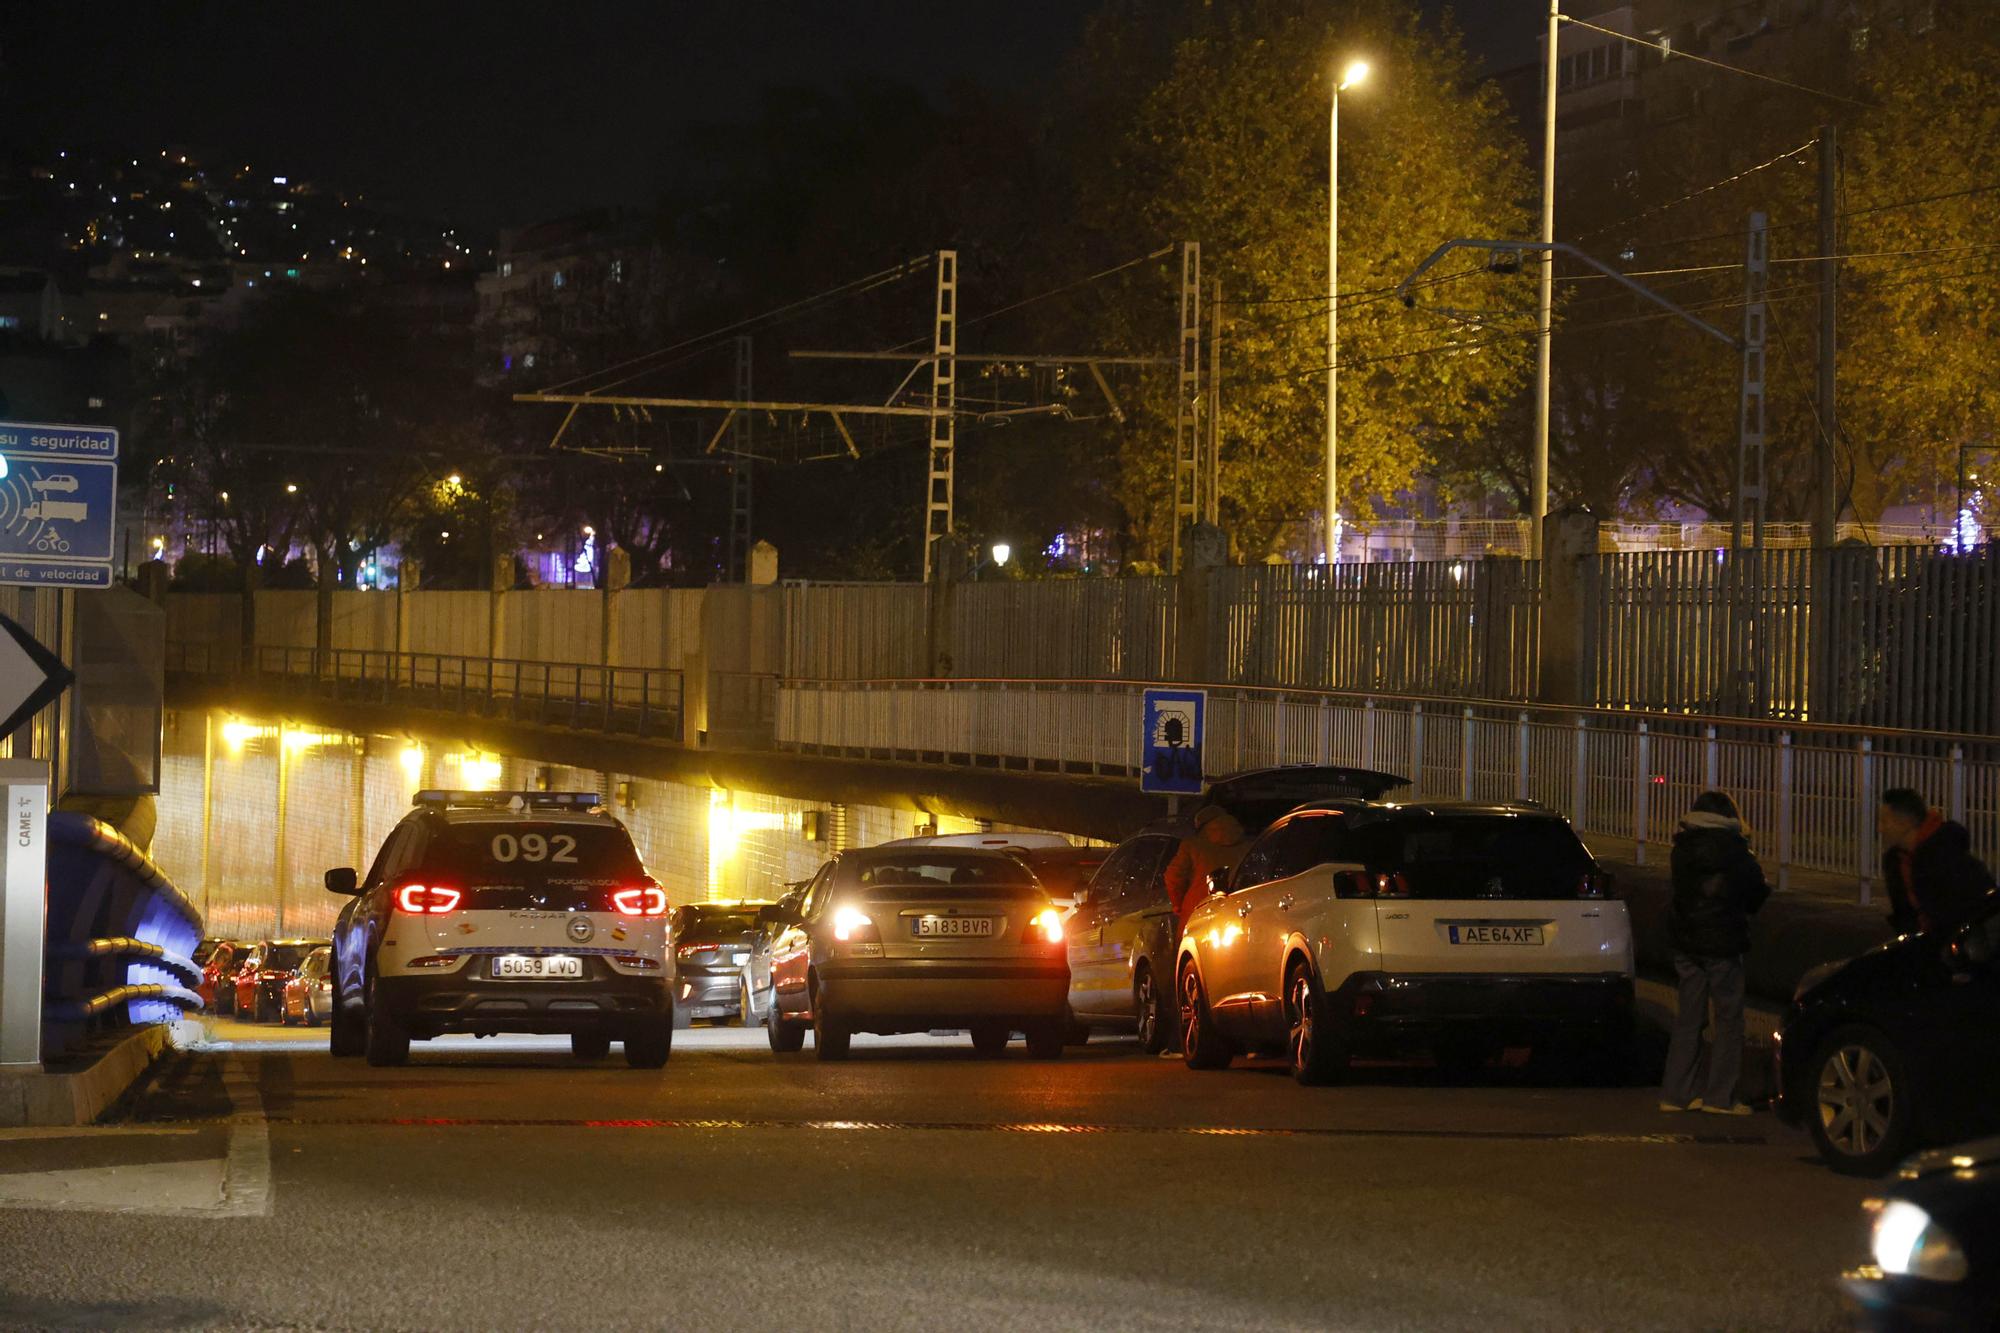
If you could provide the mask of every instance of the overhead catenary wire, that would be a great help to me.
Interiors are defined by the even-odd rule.
[[[1669,201],[1653,206],[1614,222],[1575,235],[1572,239],[1579,241],[1622,228],[1696,199],[1810,151],[1820,140],[1816,137],[1795,148]]]
[[[904,278],[930,262],[930,256],[921,256],[809,296],[617,363],[545,387],[538,392],[553,393],[635,365],[742,332],[756,326],[832,300],[851,297]],[[582,392],[595,393],[611,385],[600,385]],[[619,379],[612,384],[627,382]]]
[[[1664,60],[1687,60],[1817,97],[1867,109],[1878,109],[1875,103],[1815,88],[1776,76],[1734,65],[1690,52],[1679,51],[1639,36],[1622,32],[1575,17],[1564,15],[1561,20],[1566,24],[1594,31],[1628,43],[1662,53]]]

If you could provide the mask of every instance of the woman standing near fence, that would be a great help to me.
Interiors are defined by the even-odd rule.
[[[1678,983],[1678,1001],[1666,1063],[1660,1110],[1672,1112],[1696,1110],[1719,1114],[1748,1115],[1752,1109],[1735,1098],[1744,1040],[1745,960],[1749,946],[1749,919],[1771,892],[1760,865],[1751,851],[1741,814],[1731,796],[1718,790],[1698,795],[1675,836],[1671,861],[1673,892],[1669,931]],[[1702,1028],[1713,1006],[1713,1029],[1706,1075],[1697,1094]]]

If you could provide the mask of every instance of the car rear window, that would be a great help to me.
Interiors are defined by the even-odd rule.
[[[753,911],[729,911],[723,912],[683,909],[679,935],[683,939],[717,939],[755,932],[760,926],[758,914]]]
[[[599,884],[636,881],[644,873],[628,833],[621,827],[580,823],[480,821],[450,826],[425,855],[425,861],[438,871],[450,871],[464,877],[468,886],[493,885],[534,886],[554,884]]]
[[[264,969],[282,971],[296,969],[312,946],[306,945],[274,945],[267,949],[260,964]]]
[[[1595,868],[1589,854],[1569,826],[1556,818],[1469,814],[1419,816],[1363,825],[1350,831],[1349,855],[1373,871],[1402,873],[1413,897],[1435,899],[1559,899],[1576,897],[1581,880]]]
[[[847,868],[841,879],[870,891],[875,897],[902,897],[970,892],[985,896],[1036,896],[1043,892],[1030,871],[1014,857],[999,853],[954,853],[946,851],[914,849],[906,854],[856,863]]]

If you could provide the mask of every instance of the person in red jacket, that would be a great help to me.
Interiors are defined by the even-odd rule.
[[[1241,861],[1249,845],[1244,829],[1235,817],[1219,806],[1206,806],[1196,813],[1194,832],[1183,840],[1164,874],[1164,882],[1178,920],[1183,928],[1194,910],[1210,893],[1209,876],[1215,870],[1231,870]]]
[[[1900,933],[1948,929],[1970,918],[1995,883],[1991,870],[1973,854],[1968,830],[1928,804],[1919,793],[1906,787],[1884,791],[1878,812],[1878,833],[1883,847],[1882,872],[1891,906],[1891,927]]]

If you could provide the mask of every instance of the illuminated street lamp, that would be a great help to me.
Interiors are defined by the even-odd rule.
[[[1366,60],[1349,61],[1335,82],[1330,100],[1329,135],[1329,202],[1328,225],[1329,265],[1327,307],[1326,436],[1324,475],[1323,559],[1329,565],[1335,562],[1337,548],[1337,303],[1337,214],[1338,115],[1339,93],[1366,80],[1371,68]]]
[[[1011,557],[1011,546],[1005,542],[995,542],[990,549],[991,560],[995,566],[1004,568]]]

